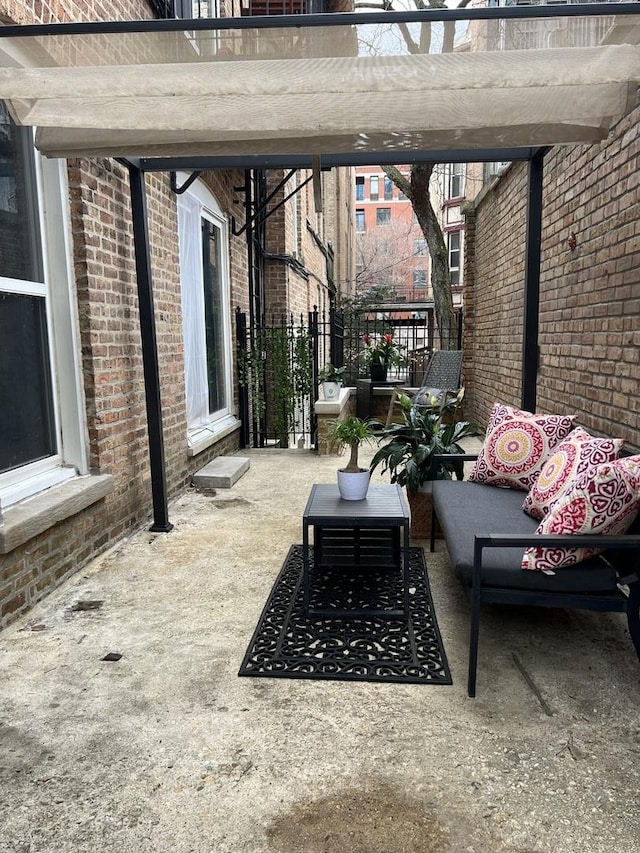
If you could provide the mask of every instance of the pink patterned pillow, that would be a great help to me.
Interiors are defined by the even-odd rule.
[[[620,534],[625,532],[633,522],[640,508],[640,456],[633,456],[602,464],[578,477],[571,488],[552,504],[547,514],[536,530],[537,534]],[[532,547],[525,550],[521,568],[553,574],[557,568],[576,564],[602,551],[596,548],[542,547]]]
[[[533,414],[496,403],[490,417],[484,444],[469,478],[472,481],[503,487],[509,487],[528,491],[537,478],[543,465],[553,448],[567,435],[574,425],[575,416]]]
[[[617,458],[624,443],[621,439],[599,438],[592,436],[579,426],[555,447],[543,466],[537,478],[525,499],[522,508],[529,515],[540,520],[544,518],[552,502],[557,499],[571,487],[577,477],[602,463],[612,461]]]

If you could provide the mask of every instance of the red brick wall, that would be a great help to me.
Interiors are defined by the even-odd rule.
[[[540,328],[540,366],[537,389],[539,410],[576,412],[580,423],[597,432],[624,437],[636,448],[640,446],[640,199],[639,193],[640,145],[638,131],[639,109],[616,126],[602,145],[558,148],[545,157]],[[484,422],[495,398],[517,404],[520,399],[520,376],[526,165],[515,163],[477,205],[475,228],[475,268],[468,282],[474,290],[465,303],[472,308],[466,317],[465,341],[468,400],[473,416]],[[573,250],[568,243],[573,233],[577,242]]]
[[[143,371],[128,178],[127,171],[113,160],[103,159],[69,161],[69,197],[90,461],[92,472],[113,475],[116,489],[109,496],[0,557],[0,628],[29,608],[45,594],[126,533],[149,521],[151,514],[151,491]],[[168,175],[150,174],[146,180],[152,267],[168,490],[171,497],[186,485],[192,473],[217,455],[238,449],[237,431],[196,457],[188,457],[177,226],[176,196],[171,192]],[[76,20],[151,17],[145,2],[115,4],[84,3],[68,6]],[[231,305],[248,308],[248,296],[245,239],[230,236]],[[215,173],[204,176],[221,205],[242,224],[244,214],[233,187],[242,184],[242,173]],[[23,4],[1,4],[2,17],[22,23],[37,20]],[[37,5],[43,21],[52,19],[49,7]],[[59,5],[55,8],[59,20],[71,18]]]

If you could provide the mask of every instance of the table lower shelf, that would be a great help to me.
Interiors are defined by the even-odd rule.
[[[408,568],[405,564],[405,550],[401,544],[401,527],[368,527],[314,526],[313,560],[309,554],[305,561],[304,581],[305,611],[307,615],[329,618],[407,618],[409,614]],[[388,606],[375,606],[387,601]],[[322,605],[331,601],[330,606]]]

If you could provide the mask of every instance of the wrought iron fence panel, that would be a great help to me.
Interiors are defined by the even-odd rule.
[[[236,337],[239,390],[238,396],[243,427],[243,446],[260,447],[284,447],[315,446],[316,430],[313,403],[317,395],[317,336],[311,316],[295,318],[293,314],[270,318],[263,328],[253,329],[248,327],[245,314],[238,309],[236,313]]]

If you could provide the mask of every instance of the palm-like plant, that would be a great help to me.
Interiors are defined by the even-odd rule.
[[[371,441],[375,435],[373,428],[375,422],[361,419],[355,416],[350,416],[342,420],[334,420],[329,424],[331,446],[336,447],[348,446],[350,450],[350,458],[348,464],[343,470],[348,473],[357,473],[363,470],[358,463],[358,451],[361,443]]]
[[[407,487],[408,492],[417,493],[422,485],[433,478],[432,473],[433,456],[439,454],[463,454],[464,450],[459,443],[462,438],[479,433],[477,427],[470,422],[444,423],[443,418],[446,414],[446,406],[437,411],[421,409],[415,406],[407,395],[400,395],[399,402],[402,408],[403,422],[386,427],[379,438],[381,442],[385,441],[375,454],[370,464],[371,472],[381,464],[383,473],[390,471],[392,482]],[[460,480],[463,476],[463,460],[442,462],[437,466],[435,479],[451,479],[453,473]]]

